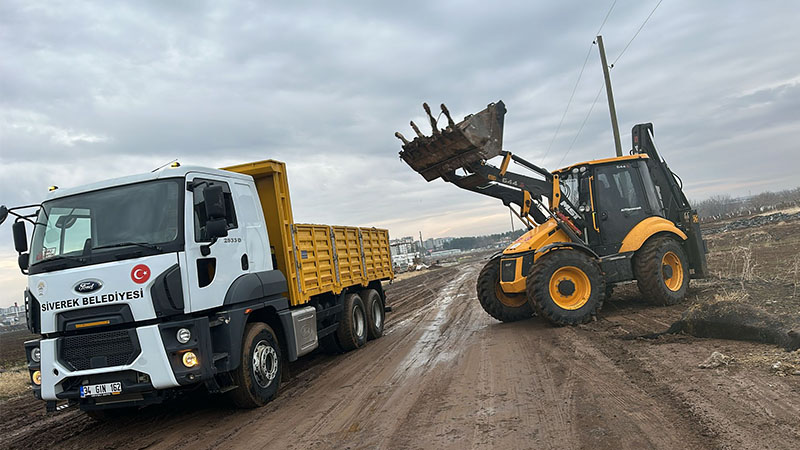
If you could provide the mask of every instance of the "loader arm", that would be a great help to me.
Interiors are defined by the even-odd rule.
[[[518,215],[525,223],[532,217],[534,223],[543,223],[546,219],[540,208],[543,204],[543,198],[547,198],[550,207],[553,211],[557,210],[559,191],[557,178],[548,171],[502,149],[502,137],[504,117],[506,110],[502,101],[497,101],[478,113],[466,116],[461,122],[455,124],[444,104],[440,106],[449,124],[444,130],[439,129],[428,105],[423,104],[432,129],[431,136],[424,136],[412,120],[411,127],[418,136],[410,142],[400,132],[394,135],[403,142],[400,157],[414,170],[430,181],[440,178],[463,189],[499,199],[507,206],[515,205],[519,207]],[[512,172],[507,169],[512,161],[539,176],[537,178]],[[503,160],[499,168],[489,164],[488,159],[503,155]]]
[[[467,175],[459,175],[454,171],[441,175],[444,180],[464,189],[501,200],[505,206],[515,205],[519,207],[519,214],[520,218],[532,217],[535,223],[543,223],[546,219],[539,207],[542,203],[542,198],[547,198],[552,205],[553,185],[553,176],[545,170],[537,167],[506,151],[500,153],[504,157],[501,169],[485,162],[470,164],[463,168]],[[508,171],[507,167],[510,160],[532,167],[545,179],[539,179]]]

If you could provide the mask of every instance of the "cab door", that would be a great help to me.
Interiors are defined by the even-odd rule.
[[[634,163],[626,162],[618,162],[595,167],[592,179],[592,191],[596,212],[596,218],[600,239],[600,245],[596,247],[596,251],[601,255],[616,253],[619,249],[622,241],[633,227],[650,215],[650,208],[645,197],[640,174]]]
[[[249,262],[246,252],[245,234],[238,218],[234,198],[229,181],[221,177],[203,174],[188,174],[187,179],[188,191],[186,197],[185,217],[186,255],[185,275],[188,281],[191,310],[198,311],[222,305],[226,294],[233,281],[248,270]],[[206,200],[203,194],[210,186],[221,186],[225,203],[225,216],[227,236],[217,238],[214,242],[207,229],[209,218],[206,214]]]

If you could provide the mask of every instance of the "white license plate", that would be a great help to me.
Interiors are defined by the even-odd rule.
[[[113,382],[115,383],[110,383],[81,386],[80,389],[80,394],[81,398],[92,397],[97,397],[122,394],[122,386],[121,382]]]

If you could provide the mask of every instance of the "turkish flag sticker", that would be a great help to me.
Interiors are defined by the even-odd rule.
[[[142,284],[148,281],[150,277],[151,273],[149,267],[143,264],[139,264],[134,267],[131,272],[131,278],[134,282],[138,284]]]

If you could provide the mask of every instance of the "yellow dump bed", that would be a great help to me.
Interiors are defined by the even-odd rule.
[[[288,297],[292,306],[307,303],[312,296],[329,293],[338,294],[348,287],[368,285],[371,281],[392,279],[394,275],[392,269],[388,230],[383,229],[309,224],[294,224],[293,219],[285,163],[273,159],[223,168],[227,170],[253,176],[267,225],[272,253],[278,269],[286,276],[288,287]]]

